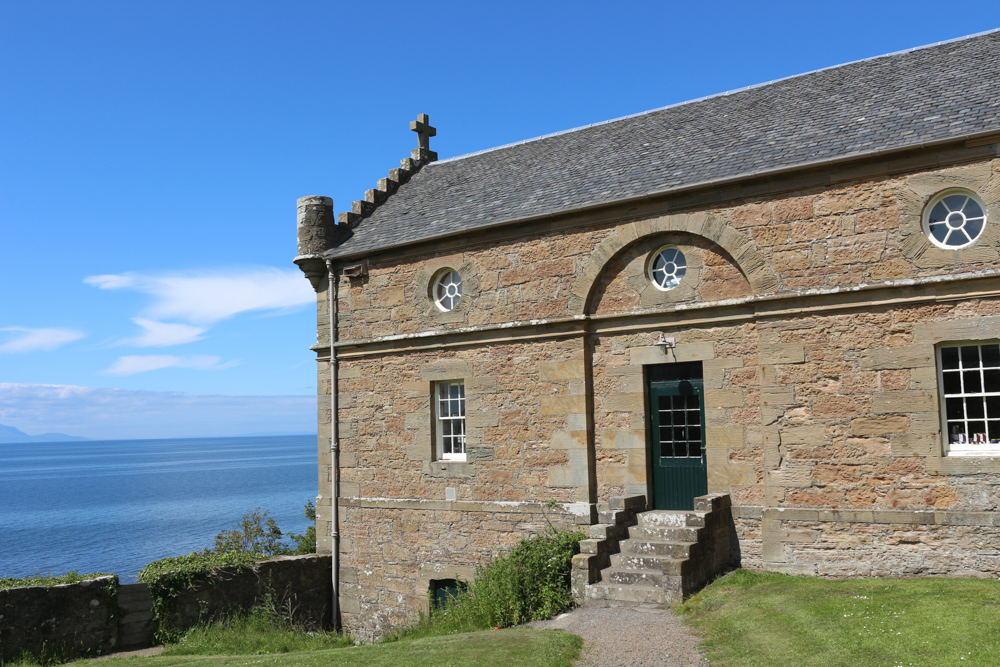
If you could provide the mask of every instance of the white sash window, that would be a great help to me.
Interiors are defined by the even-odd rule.
[[[464,381],[444,381],[436,383],[435,404],[436,447],[439,460],[466,461],[466,435]]]
[[[940,346],[938,353],[939,385],[941,389],[942,426],[948,455],[995,456],[1000,454],[1000,342],[989,343]]]

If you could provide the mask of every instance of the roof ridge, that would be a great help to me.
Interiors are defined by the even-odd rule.
[[[521,145],[635,118],[674,108],[705,101],[710,99],[723,97],[771,85],[788,80],[884,58],[899,56],[913,52],[937,47],[947,44],[968,40],[994,33],[1000,32],[1000,27],[951,39],[860,59],[771,80],[672,104],[615,118],[542,135],[468,153],[437,160],[430,164],[442,164],[456,161]]]

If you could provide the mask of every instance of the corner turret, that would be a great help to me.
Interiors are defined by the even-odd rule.
[[[308,196],[297,199],[297,221],[298,255],[294,261],[310,281],[314,289],[318,289],[326,270],[323,253],[332,247],[348,231],[346,227],[338,225],[334,216],[332,198],[323,196]]]

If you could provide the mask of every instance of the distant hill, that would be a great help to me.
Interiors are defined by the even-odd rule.
[[[89,440],[88,438],[57,433],[49,433],[33,436],[25,433],[17,428],[0,424],[0,443],[49,442],[76,441],[82,441]]]

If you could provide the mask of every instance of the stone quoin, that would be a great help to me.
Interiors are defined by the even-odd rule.
[[[725,566],[829,576],[1000,575],[1000,32],[993,32],[853,63],[464,156],[438,160],[428,141],[437,133],[425,114],[412,124],[419,148],[336,218],[326,196],[299,199],[299,265],[316,289],[319,414],[319,552],[328,554],[338,542],[335,575],[341,627],[357,636],[373,637],[416,619],[433,589],[474,575],[476,565],[551,525],[590,531],[574,567],[574,592],[580,604],[672,603]]]

